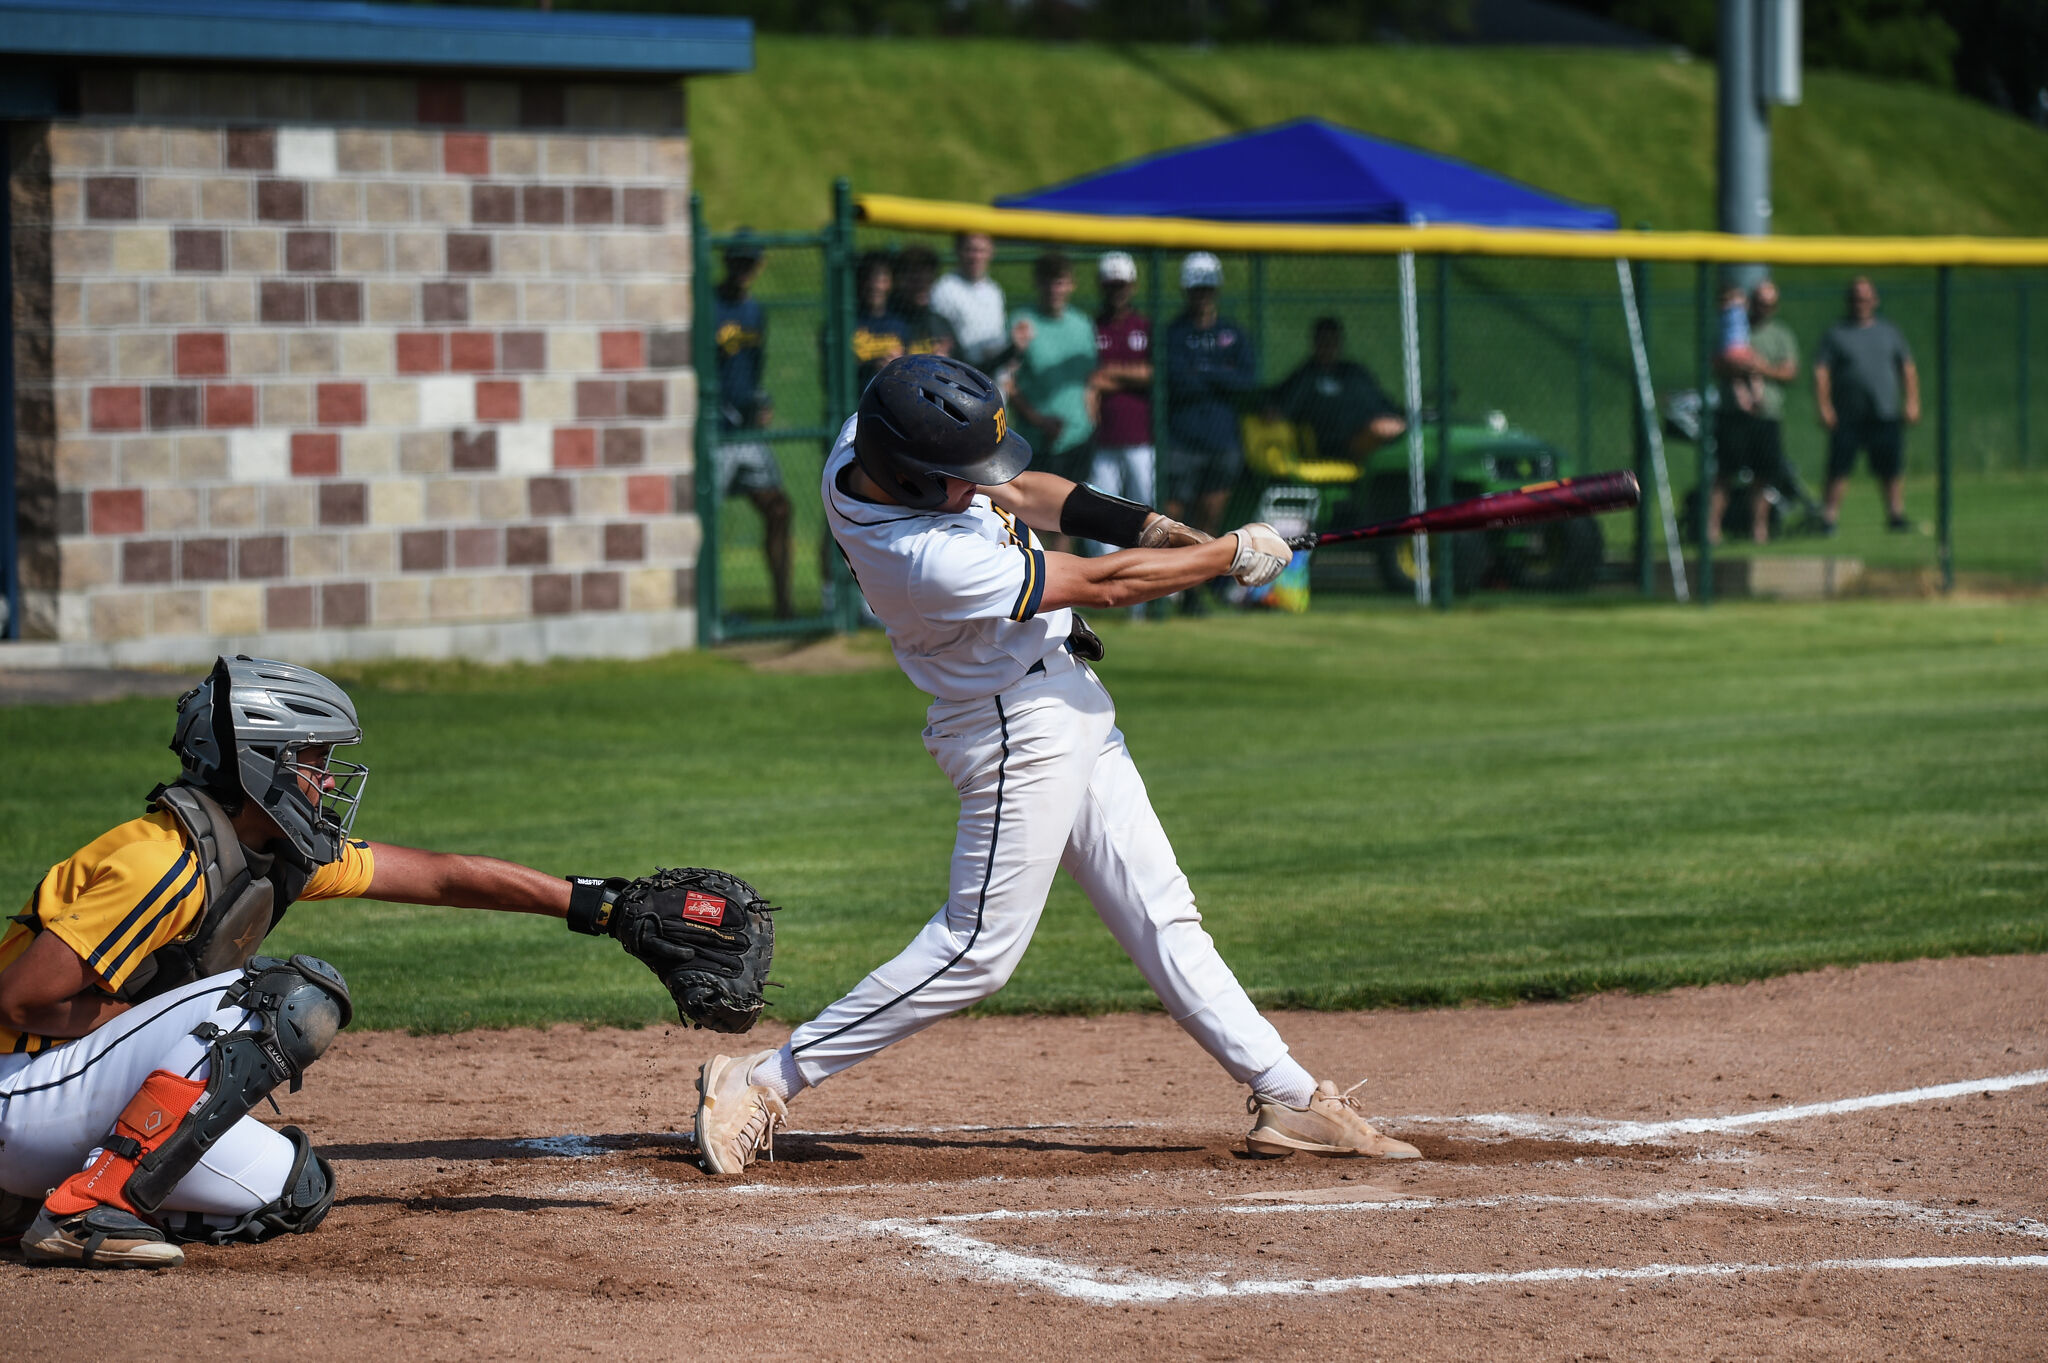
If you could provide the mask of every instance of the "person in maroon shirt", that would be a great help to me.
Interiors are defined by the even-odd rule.
[[[1098,280],[1101,303],[1096,320],[1097,366],[1089,381],[1099,411],[1087,482],[1099,491],[1149,505],[1155,498],[1155,455],[1150,394],[1153,378],[1149,323],[1133,306],[1137,276],[1135,262],[1127,252],[1107,252],[1098,263]],[[1097,544],[1091,552],[1108,553],[1110,546]]]

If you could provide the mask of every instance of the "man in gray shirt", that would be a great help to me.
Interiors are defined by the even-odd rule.
[[[1823,531],[1834,534],[1841,504],[1859,451],[1867,451],[1871,470],[1882,486],[1891,531],[1911,531],[1903,502],[1904,426],[1920,419],[1919,379],[1910,349],[1896,326],[1876,315],[1879,301],[1876,289],[1866,276],[1853,279],[1847,293],[1847,317],[1824,333],[1814,364],[1815,396],[1820,419],[1830,433]]]

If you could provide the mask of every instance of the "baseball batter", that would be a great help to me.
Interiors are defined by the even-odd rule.
[[[1142,506],[1027,467],[1030,447],[1005,425],[1002,397],[986,374],[949,357],[909,356],[890,363],[869,386],[824,465],[822,493],[829,526],[908,678],[932,698],[923,742],[959,792],[960,812],[947,901],[906,949],[772,1051],[712,1058],[700,1075],[696,1135],[711,1172],[736,1173],[770,1145],[792,1096],[1000,989],[1016,967],[1036,926],[1056,870],[1065,867],[1177,1022],[1250,1093],[1252,1152],[1417,1158],[1418,1151],[1373,1129],[1350,1098],[1299,1065],[1216,951],[1123,739],[1108,692],[1089,664],[1102,650],[1073,607],[1122,608],[1160,598],[1228,573],[1250,586],[1275,578],[1291,553],[1271,527],[1255,523],[1213,540]],[[1128,547],[1093,559],[1046,551],[1038,534],[1055,532]]]
[[[172,747],[183,769],[175,782],[150,792],[147,814],[114,828],[50,869],[0,938],[0,1240],[19,1240],[28,1263],[167,1268],[183,1261],[182,1242],[256,1242],[317,1227],[335,1199],[334,1171],[298,1127],[269,1128],[249,1113],[282,1082],[294,1090],[353,1012],[347,983],[331,965],[303,955],[280,961],[255,952],[292,902],[345,897],[547,914],[586,934],[610,933],[664,980],[686,1021],[742,1031],[756,1018],[773,935],[749,886],[714,871],[668,871],[640,881],[559,878],[496,858],[427,852],[349,837],[368,771],[333,754],[362,738],[353,704],[329,678],[286,662],[221,658],[206,682],[181,697]]]

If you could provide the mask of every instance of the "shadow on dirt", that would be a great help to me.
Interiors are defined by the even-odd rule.
[[[836,1160],[840,1161],[865,1159],[864,1150],[970,1151],[982,1156],[992,1152],[1026,1152],[1058,1156],[1096,1156],[1121,1157],[1199,1153],[1207,1148],[1202,1145],[1121,1144],[1052,1140],[1041,1137],[1016,1136],[999,1138],[923,1133],[835,1133],[829,1136],[790,1134],[776,1137],[777,1161]]]
[[[1401,1138],[1416,1146],[1425,1160],[1464,1165],[1512,1165],[1604,1159],[1657,1163],[1681,1157],[1689,1152],[1677,1148],[1651,1145],[1620,1145],[1532,1139],[1476,1140],[1403,1132]]]
[[[330,1145],[322,1144],[319,1151],[331,1160],[445,1160],[456,1161],[523,1160],[570,1157],[588,1157],[607,1153],[649,1150],[682,1149],[694,1157],[696,1147],[692,1137],[673,1133],[614,1133],[589,1135],[368,1142]]]
[[[550,1209],[598,1209],[611,1205],[601,1200],[534,1197],[498,1194],[467,1196],[432,1195],[398,1196],[364,1194],[336,1199],[336,1206],[361,1207],[396,1206],[415,1213],[462,1213],[482,1211],[508,1211],[526,1213]]]

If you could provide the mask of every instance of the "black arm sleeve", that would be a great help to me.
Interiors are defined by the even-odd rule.
[[[1086,485],[1077,483],[1061,509],[1060,530],[1065,534],[1128,548],[1137,546],[1146,522],[1153,513],[1151,509],[1135,502],[1101,493]]]

